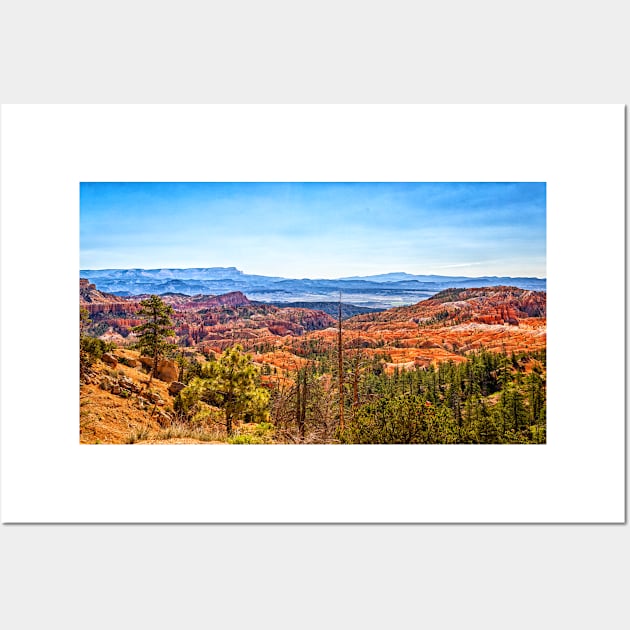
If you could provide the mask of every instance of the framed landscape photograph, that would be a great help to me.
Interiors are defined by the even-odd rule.
[[[461,183],[113,183],[81,182],[80,373],[80,435],[82,443],[113,444],[545,444],[546,438],[546,187],[545,182]]]
[[[613,523],[625,520],[624,313],[624,106],[569,105],[143,106],[17,105],[2,107],[2,522],[13,523]]]

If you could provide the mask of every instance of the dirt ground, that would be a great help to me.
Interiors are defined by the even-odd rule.
[[[127,366],[119,362],[115,367],[109,367],[100,361],[95,361],[90,378],[91,383],[80,385],[80,442],[86,444],[168,443],[209,443],[185,437],[162,438],[169,423],[162,414],[173,414],[173,398],[168,392],[169,384],[154,378],[149,386],[149,377],[142,369]],[[123,375],[131,379],[133,383],[143,390],[139,393],[132,393],[127,399],[100,388],[100,381],[106,377],[117,378]],[[116,349],[113,354],[131,359],[137,359],[139,355],[135,351],[124,349]],[[157,394],[166,404],[157,406],[142,396],[146,392]]]

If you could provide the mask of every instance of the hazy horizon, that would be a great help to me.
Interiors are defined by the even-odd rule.
[[[413,275],[525,277],[546,278],[546,183],[81,183],[81,269],[184,269],[232,266],[248,274],[289,278],[331,279],[405,272]]]
[[[510,277],[514,278],[521,277],[534,278],[542,280],[546,280],[546,276],[503,275],[491,274],[474,275],[472,274],[459,274],[455,275],[445,274],[425,273],[411,274],[408,272],[398,270],[386,271],[372,273],[361,276],[356,274],[331,277],[313,277],[279,276],[286,279],[303,280],[303,279],[316,280],[337,280],[355,277],[363,277],[382,276],[396,274],[405,274],[413,276],[440,276],[446,278],[453,278],[464,277],[469,278],[500,277]],[[218,267],[213,265],[202,267],[101,267],[83,268],[79,271],[106,271],[111,270],[120,271],[129,270],[150,271],[169,270],[184,271],[189,270],[216,269],[229,269],[233,268],[241,272],[246,275],[266,275],[243,269],[237,266],[223,267]]]

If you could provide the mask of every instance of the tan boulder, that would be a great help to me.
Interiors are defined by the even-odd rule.
[[[186,386],[182,383],[177,381],[172,381],[168,389],[169,394],[173,395],[174,396],[180,393]]]
[[[117,360],[124,365],[134,368],[139,368],[143,364],[139,360],[122,355],[114,355]]]
[[[179,367],[175,361],[168,359],[161,359],[158,364],[157,376],[161,381],[167,382],[176,381],[179,375]]]
[[[130,387],[134,385],[133,380],[128,377],[123,375],[119,377],[118,381],[121,386],[129,388]]]
[[[154,405],[162,406],[166,404],[164,400],[162,399],[158,393],[154,392],[148,392],[144,395],[150,402],[156,404]]]
[[[107,365],[108,365],[112,367],[116,367],[118,362],[115,356],[110,353],[104,353],[102,356],[102,361]]]
[[[165,382],[169,382],[177,380],[179,373],[179,367],[176,362],[170,359],[159,359],[156,377]],[[153,366],[153,359],[150,357],[141,356],[139,359],[142,365],[151,370]]]
[[[121,376],[118,380],[118,384],[123,388],[130,391],[130,392],[137,393],[141,390],[141,387],[133,381],[133,380],[126,376]]]

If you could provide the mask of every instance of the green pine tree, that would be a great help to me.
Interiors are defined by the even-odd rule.
[[[141,307],[138,314],[147,320],[132,330],[138,337],[137,347],[142,355],[151,357],[153,361],[149,383],[157,373],[159,360],[170,350],[176,346],[168,340],[174,335],[173,324],[171,317],[174,313],[173,308],[156,295],[152,295],[140,303]]]
[[[182,391],[180,395],[184,409],[192,409],[196,403],[201,401],[223,409],[226,429],[228,436],[233,436],[234,421],[239,420],[266,420],[269,395],[267,390],[260,386],[258,373],[252,363],[250,355],[243,354],[240,345],[225,350],[218,361],[208,362],[202,366],[201,376],[193,379],[187,388]]]

